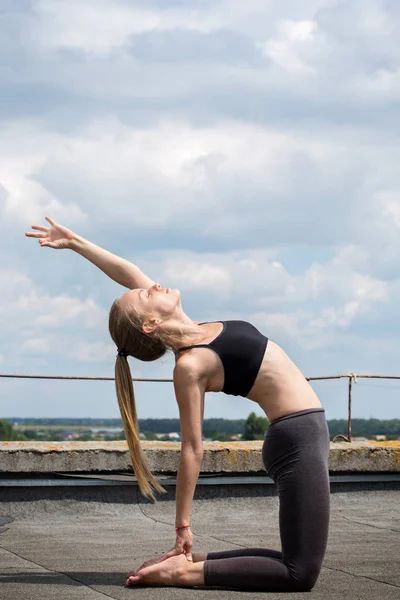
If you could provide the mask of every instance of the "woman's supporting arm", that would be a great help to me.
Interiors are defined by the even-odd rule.
[[[200,470],[203,454],[188,446],[183,446],[181,452],[177,476],[176,491],[176,527],[184,525],[190,525],[190,517],[194,494]]]
[[[193,361],[191,356],[181,356],[175,367],[174,374],[174,381],[175,393],[179,408],[181,431],[181,453],[177,478],[176,497],[176,526],[186,525],[190,523],[190,515],[193,498],[203,456],[202,427],[204,411],[205,383],[197,372],[197,362]]]

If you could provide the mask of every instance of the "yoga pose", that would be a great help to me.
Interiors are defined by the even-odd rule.
[[[311,590],[318,578],[326,549],[329,521],[329,484],[328,469],[329,435],[324,411],[317,396],[305,378],[283,350],[248,322],[236,320],[200,323],[192,320],[182,309],[180,293],[175,289],[163,288],[152,280],[135,265],[91,243],[46,217],[51,227],[33,226],[27,236],[38,238],[42,246],[71,249],[89,260],[115,281],[130,290],[113,302],[109,317],[109,330],[117,348],[115,371],[117,397],[133,466],[141,492],[149,498],[164,490],[147,466],[141,451],[133,387],[128,356],[145,361],[157,360],[169,350],[176,356],[173,377],[181,424],[181,448],[176,491],[176,541],[172,549],[157,559],[150,560],[128,575],[127,585],[213,586],[281,592]],[[190,527],[191,506],[203,456],[202,429],[205,395],[209,391],[240,395],[258,404],[264,411],[270,422],[262,448],[263,463],[268,474],[277,484],[279,499],[279,518],[281,549],[251,548],[204,554],[192,554],[193,538]]]

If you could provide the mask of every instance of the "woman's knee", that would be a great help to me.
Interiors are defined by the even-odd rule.
[[[314,586],[319,576],[320,572],[320,566],[312,565],[301,567],[296,568],[296,572],[292,574],[293,582],[295,591],[310,591]]]

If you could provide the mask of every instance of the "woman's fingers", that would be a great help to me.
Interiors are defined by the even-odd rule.
[[[42,233],[26,232],[26,234],[24,234],[28,237],[39,238],[46,238],[48,234],[46,233]]]
[[[56,222],[49,217],[46,216],[45,219],[53,226],[51,227],[55,227],[56,226]]]
[[[193,544],[188,542],[184,545],[184,552],[186,557],[188,561],[193,562],[192,549]]]
[[[31,228],[34,229],[45,232],[47,232],[50,230],[48,229],[50,228],[41,226],[33,225],[32,224]]]
[[[40,238],[44,238],[47,237],[50,228],[36,225],[32,225],[31,228],[38,231],[43,233],[36,233],[31,231],[24,234],[28,237]]]

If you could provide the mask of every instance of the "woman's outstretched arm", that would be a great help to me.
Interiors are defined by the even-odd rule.
[[[121,285],[129,289],[140,288],[147,289],[155,284],[141,269],[131,262],[112,253],[79,236],[75,236],[71,246],[71,249],[90,261],[112,279]]]
[[[112,279],[121,285],[129,289],[140,288],[147,289],[154,285],[154,281],[151,279],[135,265],[127,260],[116,255],[79,236],[70,230],[58,224],[50,218],[46,217],[51,227],[45,227],[33,225],[32,229],[37,230],[37,233],[31,232],[26,233],[26,237],[33,237],[39,239],[40,245],[50,247],[56,249],[71,249],[91,262]]]

